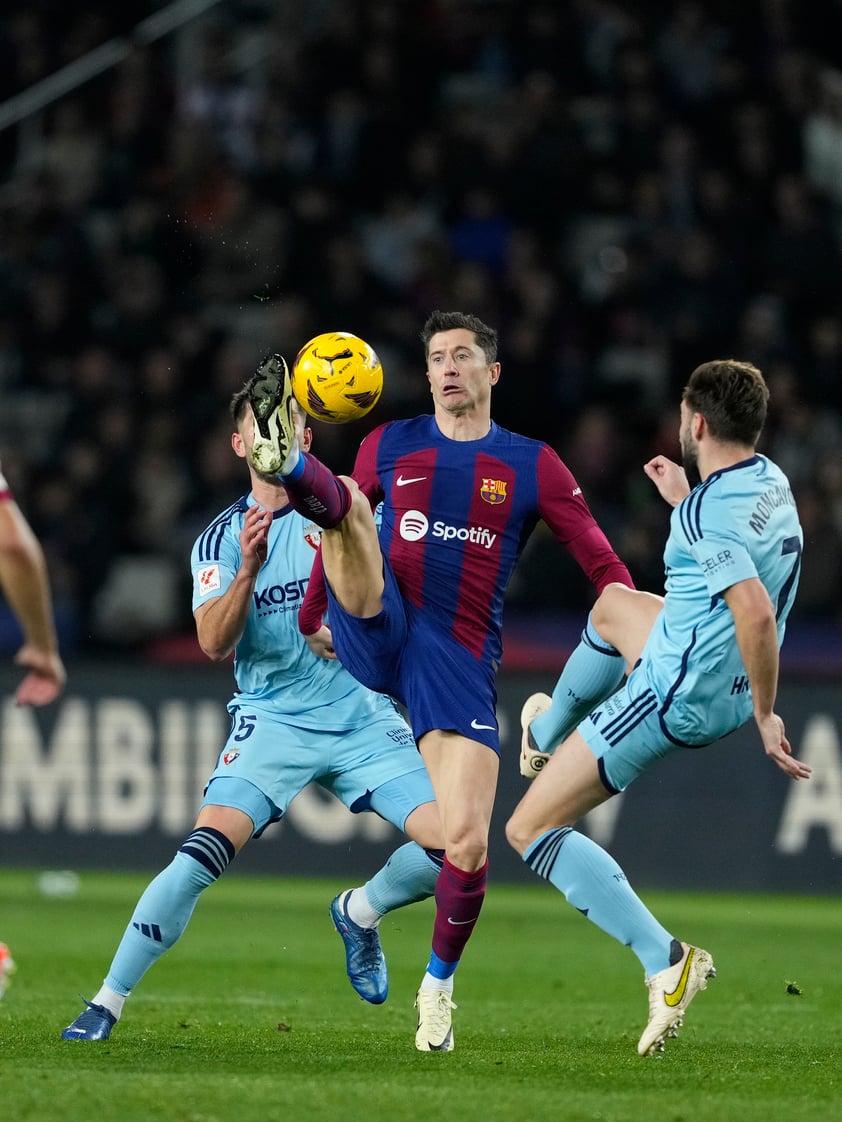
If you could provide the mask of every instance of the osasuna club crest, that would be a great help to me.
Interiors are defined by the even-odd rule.
[[[506,501],[507,497],[507,481],[488,478],[483,478],[480,493],[482,499],[490,505],[498,505]]]
[[[318,550],[321,540],[321,528],[315,524],[308,524],[304,530],[304,536],[305,540],[314,550]]]

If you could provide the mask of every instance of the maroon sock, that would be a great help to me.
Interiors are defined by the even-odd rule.
[[[281,476],[282,481],[293,507],[302,514],[311,518],[323,529],[332,529],[340,523],[350,508],[351,500],[349,489],[330,470],[311,454],[302,452],[294,476]]]
[[[436,912],[432,945],[433,952],[441,961],[452,963],[458,962],[479,917],[486,891],[488,860],[480,869],[469,872],[454,866],[445,855],[443,866],[437,879],[435,888]]]

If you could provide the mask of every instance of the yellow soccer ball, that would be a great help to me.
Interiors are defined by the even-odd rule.
[[[383,371],[379,358],[371,346],[356,335],[345,332],[329,332],[318,335],[302,347],[294,361],[291,374],[291,386],[297,401],[309,416],[329,423],[340,424],[359,419],[369,413],[381,396],[383,385]]]

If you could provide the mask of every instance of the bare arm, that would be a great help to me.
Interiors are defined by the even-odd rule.
[[[774,711],[779,669],[779,652],[774,609],[764,585],[757,577],[736,583],[724,592],[724,598],[734,618],[737,642],[750,684],[756,723],[767,755],[792,779],[809,778],[812,768],[793,758],[791,746],[786,737],[783,721]]]
[[[224,594],[198,607],[194,614],[199,644],[204,653],[214,662],[222,661],[230,655],[241,638],[248,619],[257,576],[267,556],[269,527],[272,521],[272,514],[255,504],[247,510],[239,537],[241,549],[241,565],[233,581]]]
[[[45,559],[41,546],[19,507],[12,499],[0,501],[0,584],[10,607],[23,632],[24,643],[15,656],[15,663],[28,671],[18,688],[15,697],[18,704],[44,705],[54,701],[66,682],[66,672],[59,654],[52,609],[52,603]]]

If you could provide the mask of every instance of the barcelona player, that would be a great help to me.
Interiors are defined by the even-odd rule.
[[[251,405],[259,421],[252,462],[278,471],[293,505],[323,527],[321,552],[333,641],[337,656],[359,681],[406,704],[412,729],[433,783],[444,829],[445,857],[435,888],[436,909],[430,958],[418,991],[416,1047],[423,1051],[452,1051],[453,976],[480,913],[486,891],[488,834],[499,768],[495,678],[502,652],[502,613],[505,590],[520,552],[540,518],[571,553],[600,593],[610,583],[632,584],[629,574],[596,522],[574,477],[549,445],[505,430],[491,419],[491,394],[501,375],[496,331],[469,313],[434,311],[421,331],[433,413],[380,426],[362,442],[351,477],[338,477],[300,447],[291,422],[291,389],[284,361],[278,357],[273,377],[255,385]],[[308,598],[299,621],[305,634],[318,628],[319,615]],[[371,511],[382,503],[380,531]]]
[[[703,364],[691,374],[680,405],[680,439],[684,468],[658,455],[643,468],[673,510],[665,552],[666,594],[664,598],[618,586],[607,587],[594,608],[581,644],[571,656],[551,699],[540,695],[524,704],[524,760],[543,751],[545,764],[508,823],[507,837],[526,863],[561,891],[572,905],[639,956],[649,991],[649,1019],[637,1046],[641,1056],[659,1052],[681,1026],[687,1006],[715,972],[709,952],[680,941],[662,927],[634,893],[618,864],[593,841],[573,828],[576,822],[665,756],[705,746],[754,718],[766,754],[792,780],[809,778],[810,768],[793,757],[781,718],[775,712],[780,647],[798,583],[803,537],[790,484],[780,468],[756,450],[770,395],[761,372],[750,363],[724,359]],[[607,697],[598,683],[608,683],[624,660],[634,667],[626,682]],[[583,706],[588,713],[572,732]]]

